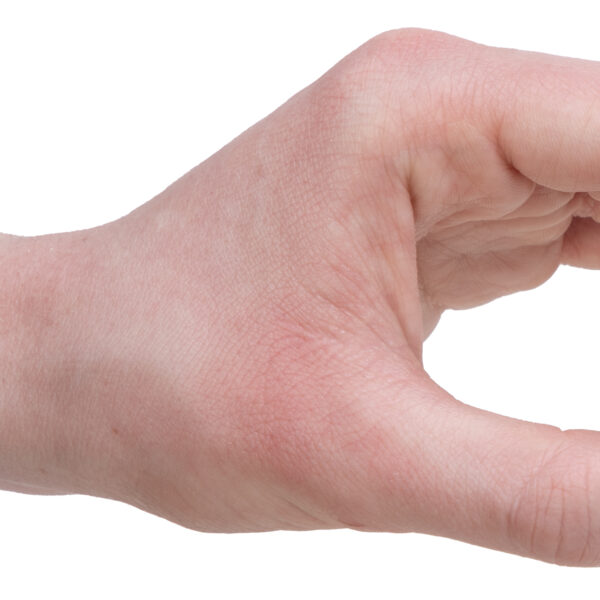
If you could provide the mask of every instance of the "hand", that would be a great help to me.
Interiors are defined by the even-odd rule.
[[[276,111],[126,218],[91,230],[29,239],[4,236],[0,243],[3,402],[0,406],[0,478],[3,488],[31,492],[95,494],[124,501],[192,528],[209,531],[334,528],[432,533],[563,564],[600,564],[600,437],[595,431],[570,431],[511,419],[464,405],[434,383],[422,368],[421,345],[445,309],[470,307],[544,282],[561,263],[600,268],[599,196],[600,192],[600,64],[485,46],[434,32],[404,29],[374,38]]]

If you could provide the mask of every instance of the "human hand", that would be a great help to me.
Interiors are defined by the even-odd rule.
[[[6,236],[0,241],[3,402],[0,406],[0,480],[3,488],[32,492],[93,494],[122,500],[186,526],[205,531],[248,531],[350,527],[363,530],[421,531],[566,564],[600,564],[600,441],[595,431],[569,431],[507,418],[462,404],[428,378],[421,364],[421,346],[445,308],[467,308],[544,282],[561,263],[600,268],[597,196],[600,200],[600,114],[595,113],[600,77],[598,63],[482,46],[437,32],[402,30],[375,37],[279,109],[126,218],[91,230],[29,239]]]

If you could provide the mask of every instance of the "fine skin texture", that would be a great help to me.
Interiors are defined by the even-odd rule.
[[[385,33],[367,42],[306,89],[130,215],[92,230],[30,238],[0,237],[0,487],[32,493],[84,493],[121,500],[196,530],[225,532],[352,527],[359,530],[432,533],[560,564],[600,565],[600,434],[528,423],[467,406],[436,385],[422,368],[421,345],[446,308],[464,309],[543,283],[561,263],[599,269],[600,265],[600,63],[484,46],[441,33],[412,29]]]

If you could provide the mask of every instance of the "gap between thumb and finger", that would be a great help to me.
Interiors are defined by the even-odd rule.
[[[419,447],[420,488],[418,513],[422,530],[552,562],[575,565],[600,565],[600,432],[581,430],[562,431],[554,427],[526,422],[490,413],[458,402],[423,374],[419,395],[432,399],[427,418],[421,419],[417,428],[422,441]],[[591,61],[491,47],[487,72],[497,84],[488,87],[500,92],[488,100],[498,111],[498,143],[508,163],[533,182],[552,189],[569,192],[589,192],[592,199],[600,200],[600,62]],[[592,218],[575,218],[563,244],[563,263],[600,269],[600,225]]]

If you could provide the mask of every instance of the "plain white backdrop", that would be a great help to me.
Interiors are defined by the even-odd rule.
[[[89,227],[120,217],[148,199],[276,107],[370,37],[387,29],[415,26],[437,29],[485,43],[600,60],[597,13],[593,2],[461,1],[310,1],[118,1],[88,2],[0,0],[0,230],[13,234],[38,234]],[[196,533],[116,502],[84,497],[36,497],[4,492],[0,494],[0,597],[5,598],[461,598],[597,598],[600,570],[558,567],[448,540],[419,535],[363,534],[349,531],[226,535]],[[511,416],[567,427],[600,429],[599,344],[600,273],[562,267],[549,283],[531,292],[516,294],[472,311],[447,313],[425,347],[425,365],[434,378],[460,400]]]

